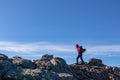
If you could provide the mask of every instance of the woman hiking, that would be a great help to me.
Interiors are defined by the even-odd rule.
[[[77,65],[78,63],[78,59],[80,58],[82,62],[82,64],[85,64],[83,59],[82,56],[83,52],[85,52],[87,50],[82,48],[84,47],[77,45],[79,44],[76,44],[76,48],[78,53],[78,55],[76,59]]]

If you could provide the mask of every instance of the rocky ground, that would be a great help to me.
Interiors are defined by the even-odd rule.
[[[113,67],[102,64],[102,60],[93,58],[89,60],[89,61],[84,64],[80,64],[79,62],[79,65],[73,64],[68,65],[65,60],[59,57],[53,57],[53,55],[44,55],[39,59],[33,61],[25,59],[22,59],[24,58],[17,56],[12,57],[14,58],[9,58],[5,55],[4,54],[0,54],[0,80],[120,80],[120,68],[118,67]]]

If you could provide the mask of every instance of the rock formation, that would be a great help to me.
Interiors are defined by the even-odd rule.
[[[42,56],[42,58],[31,61],[32,60],[22,59],[24,58],[17,56],[12,57],[14,58],[9,58],[5,55],[4,54],[0,54],[0,80],[120,80],[120,68],[118,67],[113,67],[105,65],[102,62],[102,60],[93,58],[89,60],[89,61],[84,64],[76,65],[77,64],[72,64],[68,65],[65,60],[59,57],[54,57],[53,55],[49,55],[47,54]]]

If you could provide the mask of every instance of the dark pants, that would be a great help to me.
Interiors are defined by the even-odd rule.
[[[78,65],[78,59],[80,58],[82,62],[82,64],[84,64],[83,57],[82,59],[82,54],[78,54],[77,58],[76,59]]]

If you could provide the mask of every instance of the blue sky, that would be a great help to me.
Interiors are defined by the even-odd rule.
[[[0,53],[4,53],[10,57],[14,55],[18,55],[24,57],[24,58],[33,59],[41,57],[41,55],[46,54],[54,54],[55,56],[59,56],[64,58],[67,62],[68,63],[74,63],[76,58],[77,54],[75,47],[75,44],[78,43],[84,46],[87,50],[87,51],[84,56],[83,55],[85,61],[87,61],[92,57],[94,57],[102,59],[104,63],[113,66],[113,65],[118,66],[120,66],[119,61],[120,63],[120,4],[119,6],[120,2],[119,0],[68,0],[11,0],[0,0]]]

